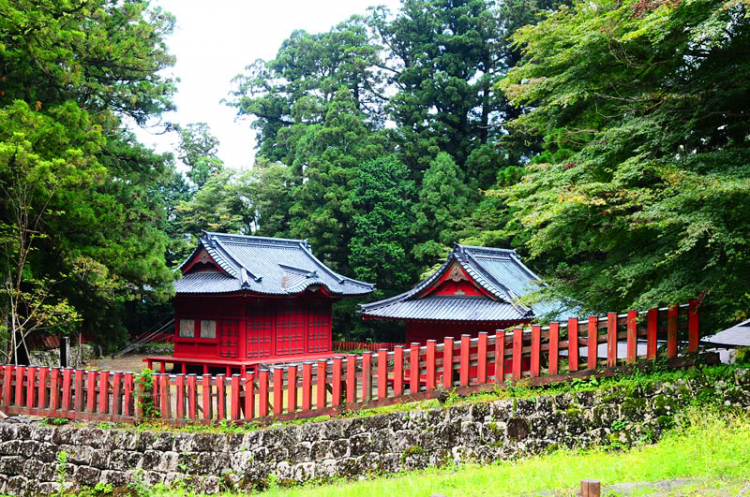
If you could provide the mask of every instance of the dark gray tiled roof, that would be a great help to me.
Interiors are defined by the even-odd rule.
[[[175,283],[176,293],[226,293],[244,291],[256,293],[285,295],[299,293],[311,286],[318,285],[326,288],[331,294],[343,296],[348,295],[364,295],[373,291],[373,285],[339,275],[327,267],[313,255],[307,241],[222,234],[205,232],[194,252],[179,268],[184,269],[203,247],[223,271],[197,271],[188,273]]]
[[[711,344],[732,347],[743,347],[750,346],[750,320],[747,320],[717,334],[702,339],[703,342]]]
[[[523,303],[522,298],[539,289],[542,280],[523,264],[514,250],[469,246],[456,244],[445,263],[432,275],[409,291],[385,300],[362,305],[360,312],[365,316],[374,318],[389,319],[451,320],[462,321],[503,321],[524,320],[554,314],[561,305],[547,302],[529,305]],[[484,290],[494,297],[445,297],[431,296],[419,298],[423,291],[441,278],[455,260]]]
[[[425,320],[456,321],[515,321],[523,318],[512,304],[500,301],[494,301],[485,297],[473,297],[432,296],[419,299],[402,301],[369,310],[364,314],[370,317],[386,319],[399,319],[408,315],[410,319]]]

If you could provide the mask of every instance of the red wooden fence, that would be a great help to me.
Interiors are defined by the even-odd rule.
[[[387,342],[383,343],[363,342],[341,341],[333,341],[333,351],[368,351],[377,352],[383,349],[390,351],[392,351],[398,346],[403,346],[406,344],[400,343],[395,343]]]
[[[532,326],[531,330],[498,331],[492,336],[485,332],[476,337],[446,338],[443,343],[428,341],[426,345],[396,346],[393,351],[384,350],[337,356],[331,360],[259,371],[257,375],[210,376],[154,374],[153,397],[163,419],[173,423],[206,422],[225,419],[239,422],[263,418],[272,419],[316,416],[337,411],[433,397],[442,389],[460,388],[465,389],[525,378],[533,385],[566,380],[579,369],[610,368],[634,363],[639,359],[637,341],[645,338],[645,355],[640,359],[657,359],[657,339],[666,340],[665,357],[672,358],[678,354],[678,335],[687,338],[688,352],[697,352],[699,333],[697,305],[692,302],[688,305],[623,314],[610,313],[606,318],[572,319],[565,323],[552,323],[548,327]],[[135,374],[130,373],[16,366],[5,365],[0,375],[0,409],[6,412],[58,417],[131,422],[143,417],[136,399],[138,387]],[[618,341],[627,344],[625,357],[617,357]],[[504,370],[507,361],[513,361],[510,376],[495,373]],[[589,354],[600,344],[606,344],[606,354]]]

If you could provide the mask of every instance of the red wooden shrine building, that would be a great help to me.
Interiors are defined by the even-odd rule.
[[[370,294],[374,285],[354,280],[335,273],[314,256],[307,241],[222,234],[205,232],[192,254],[180,267],[183,277],[175,283],[175,347],[173,356],[155,356],[144,359],[151,368],[154,363],[178,365],[185,372],[187,366],[201,366],[206,373],[209,367],[225,368],[228,374],[236,369],[243,375],[247,369],[256,369],[258,364],[284,363],[331,357],[332,338],[331,321],[331,304],[335,299]]]
[[[432,275],[407,292],[384,300],[361,305],[361,313],[364,319],[399,320],[406,322],[406,343],[420,342],[423,346],[429,338],[441,342],[446,336],[457,338],[466,333],[475,338],[481,330],[493,334],[496,330],[527,324],[538,317],[555,314],[558,306],[552,303],[544,303],[531,306],[521,302],[523,297],[539,289],[541,281],[530,269],[523,264],[514,250],[468,246],[456,244],[443,265]],[[511,364],[506,364],[506,372],[510,373]]]

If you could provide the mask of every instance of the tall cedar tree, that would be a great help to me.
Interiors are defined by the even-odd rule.
[[[204,186],[210,177],[223,170],[223,162],[217,157],[219,141],[211,132],[209,126],[205,123],[191,123],[185,126],[174,126],[179,135],[180,142],[178,150],[178,157],[187,168],[187,176],[198,190]]]
[[[513,126],[522,132],[544,135],[548,159],[528,168],[526,178],[506,194],[519,227],[515,234],[528,237],[527,248],[538,261],[545,261],[555,271],[551,291],[579,300],[586,310],[645,308],[704,296],[715,312],[708,313],[707,329],[747,315],[750,302],[750,160],[750,5],[745,1],[699,0],[676,2],[624,1],[577,2],[572,8],[560,10],[538,25],[520,30],[514,39],[524,48],[524,63],[512,70],[503,87],[516,103],[535,105],[534,109],[517,119]]]
[[[171,164],[168,156],[159,156],[139,145],[121,124],[124,116],[140,123],[173,108],[171,101],[175,83],[158,72],[174,63],[163,40],[173,29],[174,18],[144,1],[84,0],[62,2],[49,0],[7,1],[0,2],[0,60],[0,108],[7,109],[22,100],[34,111],[82,133],[99,132],[105,142],[97,149],[63,137],[44,143],[44,158],[64,157],[72,150],[82,154],[81,160],[104,168],[100,180],[84,186],[62,185],[44,208],[53,214],[40,225],[34,256],[25,263],[24,275],[35,280],[59,281],[49,288],[48,303],[69,301],[82,319],[71,331],[85,333],[91,338],[112,347],[124,341],[127,321],[125,302],[147,298],[163,299],[170,294],[173,275],[163,262],[167,240],[161,228],[164,217],[163,201],[156,193]],[[70,117],[75,106],[81,112],[78,122],[68,123],[59,119],[60,108]],[[11,210],[7,197],[1,199],[3,223],[14,223],[7,215]],[[78,277],[71,277],[76,267],[90,268]]]
[[[417,203],[414,207],[415,221],[412,226],[411,235],[415,243],[412,252],[416,260],[427,266],[431,266],[444,259],[457,237],[459,223],[462,218],[469,215],[468,189],[464,183],[464,174],[448,153],[441,152],[431,163],[425,174]]]

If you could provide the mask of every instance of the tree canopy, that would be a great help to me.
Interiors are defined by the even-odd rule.
[[[140,123],[171,108],[175,83],[158,72],[173,63],[163,38],[173,30],[174,18],[143,1],[82,0],[64,1],[35,0],[20,2],[0,1],[1,60],[0,111],[4,123],[0,146],[4,152],[0,217],[4,233],[6,260],[4,282],[20,269],[22,277],[12,285],[5,284],[2,304],[4,337],[16,341],[9,315],[18,311],[28,323],[24,329],[15,329],[15,334],[39,328],[39,306],[70,306],[69,320],[57,327],[71,333],[85,333],[91,338],[112,346],[124,342],[128,320],[124,305],[146,294],[157,300],[170,296],[172,276],[164,257],[167,240],[161,226],[165,212],[163,196],[157,195],[161,179],[172,169],[171,157],[158,155],[140,145],[122,123],[125,118]],[[14,192],[29,191],[22,208]],[[14,243],[5,235],[17,232]],[[33,293],[43,281],[44,292]]]
[[[572,297],[593,312],[679,302],[704,294],[724,322],[747,311],[750,299],[748,244],[750,233],[750,63],[750,19],[747,2],[709,0],[674,2],[582,2],[559,10],[537,25],[524,27],[513,37],[525,56],[501,85],[515,103],[534,107],[512,123],[513,129],[543,136],[545,152],[528,166],[522,182],[498,194],[509,202],[516,222],[514,234],[524,239],[531,254],[548,265],[552,292]]]

